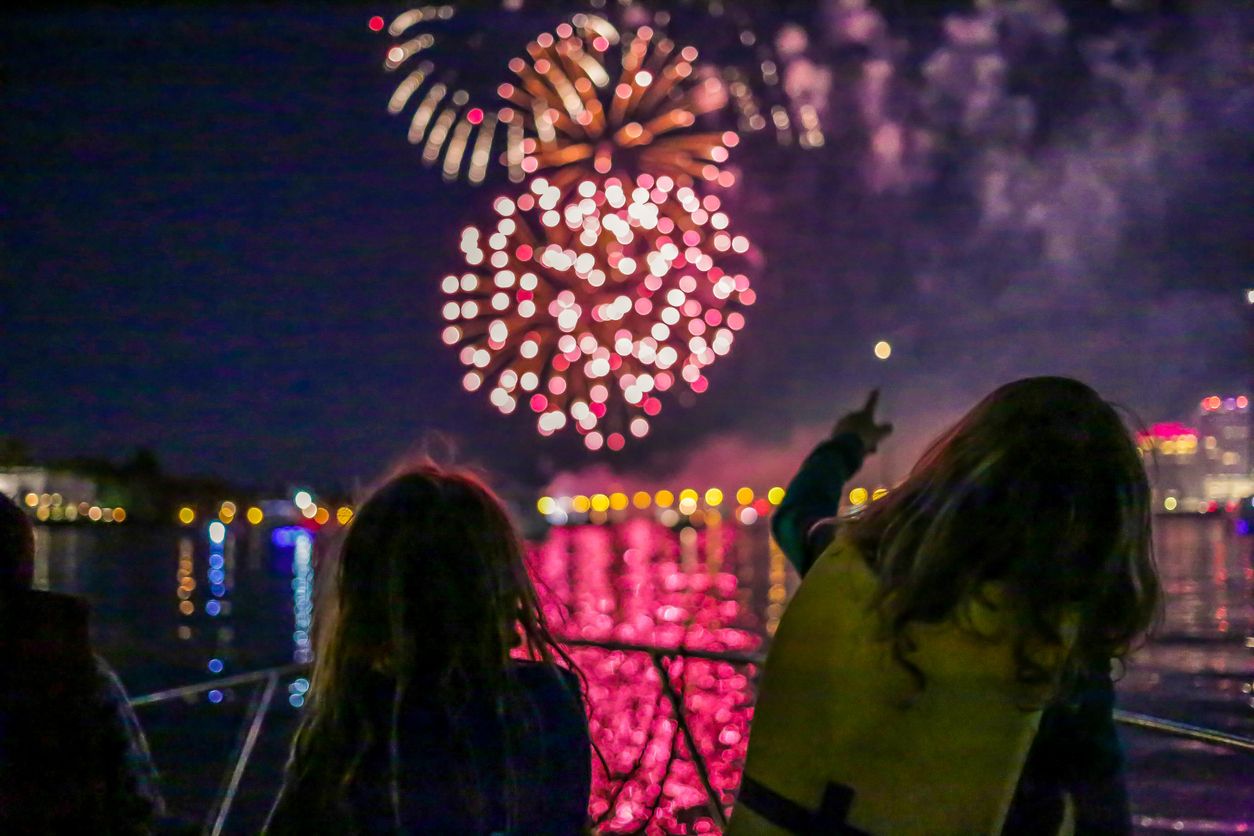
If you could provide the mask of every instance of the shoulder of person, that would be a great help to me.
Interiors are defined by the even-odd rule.
[[[803,582],[815,587],[833,584],[846,590],[847,594],[857,597],[867,597],[878,587],[878,580],[861,550],[838,528],[833,527],[831,531],[832,537],[818,557]]]

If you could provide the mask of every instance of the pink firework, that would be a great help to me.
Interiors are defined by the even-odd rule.
[[[564,189],[539,176],[517,200],[502,196],[495,203],[496,224],[487,228],[466,227],[460,240],[468,271],[444,277],[444,343],[457,347],[468,370],[462,383],[469,392],[488,387],[490,400],[502,413],[511,414],[520,403],[537,414],[537,429],[546,436],[573,425],[589,449],[622,449],[628,436],[644,437],[662,406],[661,395],[680,383],[699,393],[709,386],[704,369],[728,352],[745,320],[740,308],[755,301],[748,277],[735,271],[750,247],[746,238],[732,233],[718,196],[701,196],[667,176],[641,175],[637,177],[584,180]]]

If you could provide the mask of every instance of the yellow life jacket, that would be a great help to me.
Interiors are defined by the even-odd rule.
[[[1023,691],[1016,684],[1012,643],[1004,614],[997,606],[1005,597],[994,583],[981,590],[988,603],[972,600],[963,605],[966,621],[915,625],[910,628],[917,649],[906,657],[927,677],[924,689],[894,657],[872,606],[879,582],[856,547],[839,538],[820,556],[786,610],[766,660],[752,727],[745,776],[768,794],[815,812],[835,788],[852,795],[844,827],[871,834],[999,834],[1041,713],[1023,709]],[[728,832],[732,836],[788,833],[742,804],[735,811]],[[812,831],[842,833],[840,824]]]

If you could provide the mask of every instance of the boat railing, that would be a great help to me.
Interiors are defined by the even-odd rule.
[[[206,817],[204,830],[212,836],[222,833],[232,809],[241,783],[282,679],[307,675],[310,669],[309,664],[288,664],[163,690],[131,698],[130,703],[136,708],[191,697],[217,689],[258,685],[248,703],[234,749],[217,796]],[[648,655],[659,676],[662,694],[670,704],[676,723],[706,794],[710,815],[722,826],[726,826],[726,814],[710,778],[708,767],[687,721],[682,696],[674,687],[667,669],[668,659],[689,658],[757,666],[763,664],[764,656],[752,652],[718,651],[583,639],[568,639],[561,643],[570,648],[590,648]],[[1115,722],[1130,727],[1254,755],[1254,738],[1135,712],[1115,710]]]

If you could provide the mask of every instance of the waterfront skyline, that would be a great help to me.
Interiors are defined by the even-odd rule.
[[[899,427],[885,468],[905,468],[925,440],[999,382],[1033,373],[1080,376],[1145,419],[1183,417],[1205,395],[1249,391],[1249,115],[1249,99],[1205,87],[1205,73],[1228,66],[1218,19],[1195,18],[1199,51],[1172,55],[1170,72],[1188,144],[1152,177],[1086,169],[1097,157],[1066,136],[1039,149],[1022,176],[1041,180],[1058,158],[1074,189],[1037,187],[1043,216],[973,233],[961,190],[853,186],[847,147],[802,155],[750,148],[736,216],[764,259],[753,278],[759,297],[734,351],[711,370],[707,394],[666,407],[648,438],[619,455],[586,453],[576,439],[539,439],[523,416],[503,417],[458,385],[463,371],[440,342],[439,277],[455,266],[457,233],[492,193],[445,185],[402,140],[385,108],[389,87],[365,7],[292,11],[233,7],[25,12],[5,20],[6,181],[3,294],[6,381],[0,433],[28,441],[41,459],[83,454],[121,459],[137,446],[151,446],[173,473],[215,473],[253,485],[296,478],[342,484],[366,480],[437,433],[448,434],[467,457],[517,480],[542,483],[591,468],[639,470],[660,478],[741,449],[746,468],[796,454],[872,385],[884,387],[886,413]],[[884,362],[873,353],[880,339],[894,346]]]

